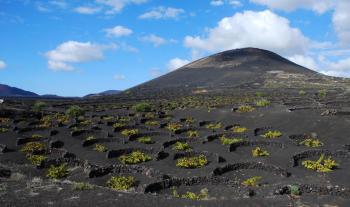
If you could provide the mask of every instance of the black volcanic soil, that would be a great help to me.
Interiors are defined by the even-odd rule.
[[[306,96],[297,93],[267,94],[265,98],[273,102],[267,107],[256,107],[255,101],[261,99],[253,93],[236,96],[215,97],[193,96],[185,98],[162,100],[146,100],[152,104],[152,112],[135,112],[130,107],[140,101],[113,100],[113,102],[98,103],[91,101],[47,101],[47,107],[36,113],[30,110],[34,102],[29,100],[13,100],[1,105],[0,117],[0,127],[9,131],[0,133],[0,206],[177,206],[348,206],[350,195],[350,161],[349,118],[350,110],[346,96],[328,92],[325,97],[313,92],[307,92]],[[21,150],[25,143],[30,141],[33,134],[43,135],[33,140],[46,144],[47,149],[44,155],[48,158],[37,167],[31,164]],[[62,113],[71,105],[80,105],[86,112],[83,117],[59,124],[54,118],[49,126],[43,126],[43,117]],[[323,154],[331,157],[340,165],[331,172],[321,173],[304,168],[301,163],[305,160],[316,160]],[[131,175],[137,180],[137,185],[128,191],[115,191],[108,188],[106,183],[109,178],[118,175]],[[207,166],[196,169],[185,169],[176,167],[176,159],[183,156],[199,155],[204,154],[208,160]],[[136,141],[136,137],[126,137],[121,134],[121,129],[115,129],[111,126],[122,118],[127,121],[125,128],[138,129],[140,134],[152,137],[154,144],[142,144]],[[152,157],[151,161],[135,165],[123,165],[117,158],[134,150],[139,150],[148,154]],[[69,176],[57,180],[47,179],[46,174],[50,165],[58,165],[66,162],[69,170]],[[199,193],[203,188],[208,188],[208,197],[204,200],[196,201],[172,196],[174,188],[180,195],[189,192]],[[298,145],[307,135],[318,139],[325,145],[315,148]],[[243,141],[230,145],[222,145],[218,139],[223,133],[228,137],[241,137]],[[192,148],[191,152],[179,152],[172,149],[176,141],[187,142]],[[83,182],[95,185],[94,189],[81,191],[72,189],[75,182]],[[258,186],[245,187],[241,182],[254,176],[262,176]],[[279,130],[283,136],[273,139],[267,139],[260,135],[269,130]],[[240,113],[233,110],[242,104],[249,104],[257,109],[252,112]],[[270,153],[267,157],[253,157],[251,150],[258,146]],[[183,126],[177,133],[171,133],[165,126],[169,123],[179,123]],[[234,125],[239,125],[248,129],[245,133],[233,133],[229,127]],[[289,185],[297,186],[301,195],[291,195],[287,190]],[[106,145],[108,152],[98,152],[93,149],[96,143]],[[222,128],[213,130],[205,128],[208,123],[222,123]],[[196,130],[200,136],[192,139],[187,136],[187,130]],[[84,140],[93,135],[97,140],[90,144]],[[149,120],[160,122],[154,126],[149,126],[144,123]],[[185,122],[188,117],[193,117],[193,123]]]
[[[86,99],[45,100],[46,106],[33,112],[34,99],[7,99],[0,107],[0,206],[169,206],[173,207],[186,206],[350,206],[350,150],[349,129],[350,111],[349,80],[325,76],[297,65],[271,52],[252,48],[224,52],[199,60],[173,72],[114,96],[105,96]],[[329,172],[319,172],[305,168],[303,164],[305,160],[316,161],[322,156],[333,159],[338,165]],[[132,188],[125,191],[112,190],[106,183],[114,176],[132,176],[136,181]],[[204,155],[208,164],[194,170],[176,167],[177,159]],[[44,143],[45,148],[31,153],[45,156],[45,160],[32,164],[27,158],[32,154],[22,152],[23,147],[30,142]],[[133,165],[121,163],[120,157],[137,150],[150,156],[150,161]],[[58,179],[48,179],[47,174],[51,166],[59,166],[63,164],[68,168],[68,175]],[[67,109],[75,104],[84,110],[85,115],[74,118],[65,116]],[[152,108],[144,112],[133,111],[133,106],[143,102],[149,103]],[[307,139],[319,140],[322,144],[317,147],[309,147],[300,144]],[[270,154],[264,157],[254,157],[251,151],[259,147]],[[191,147],[187,152],[174,150],[177,142],[186,143]],[[281,133],[281,137],[268,139],[262,136],[267,132],[275,130]],[[73,187],[81,182],[93,185],[94,189],[78,190]],[[223,136],[227,138],[238,138],[235,142],[224,146],[219,138]],[[127,137],[121,134],[126,129],[138,129],[138,134]],[[262,178],[253,185],[244,185],[245,181],[256,176]],[[148,144],[138,143],[138,137],[151,137],[152,142]],[[256,109],[250,112],[239,112],[239,107],[248,105]],[[207,190],[206,194],[196,200],[182,195],[196,195]],[[97,144],[102,145],[109,150],[101,153],[95,150]],[[232,130],[234,126],[246,127],[246,131],[239,133]],[[180,127],[171,132],[167,126],[174,126],[174,122]],[[188,137],[190,131],[198,133],[198,137]],[[266,106],[257,106],[257,100],[266,102]],[[213,129],[206,128],[210,124],[217,127]]]

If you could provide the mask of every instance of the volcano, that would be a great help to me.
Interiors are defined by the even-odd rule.
[[[148,94],[162,92],[172,92],[176,93],[180,91],[187,93],[209,93],[222,92],[239,89],[288,89],[295,88],[299,89],[320,88],[328,88],[333,87],[344,88],[344,79],[331,77],[323,75],[315,71],[308,69],[290,61],[277,54],[270,51],[254,48],[244,48],[242,49],[236,49],[223,52],[195,61],[167,74],[132,88],[129,91],[136,93]]]

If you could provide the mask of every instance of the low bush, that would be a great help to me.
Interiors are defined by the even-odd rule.
[[[248,112],[252,112],[255,111],[255,108],[251,106],[247,105],[242,105],[241,107],[240,105],[236,111],[242,113]]]
[[[219,122],[217,123],[211,123],[207,125],[206,126],[207,130],[208,129],[214,130],[222,128],[222,124]]]
[[[147,112],[151,111],[152,108],[150,104],[145,102],[141,102],[143,103],[134,104],[136,105],[132,106],[132,110],[136,111],[137,112]]]
[[[46,160],[47,158],[46,156],[40,155],[28,155],[27,158],[33,165],[38,166],[42,163],[42,161]]]
[[[269,139],[278,138],[282,136],[282,133],[280,131],[276,130],[270,130],[268,131],[262,135],[263,137]]]
[[[291,195],[297,196],[301,195],[300,186],[296,185],[289,185],[288,187]]]
[[[145,125],[150,126],[155,126],[159,125],[159,122],[157,121],[147,121],[146,120]]]
[[[40,142],[30,142],[26,143],[21,149],[21,152],[28,154],[33,154],[44,153],[46,150],[46,145],[44,143]]]
[[[78,118],[80,116],[84,116],[85,112],[81,107],[74,105],[72,106],[71,106],[67,109],[65,114],[69,117],[72,118]]]
[[[130,154],[126,155],[124,155],[120,156],[119,159],[123,164],[136,164],[149,161],[152,159],[150,156],[140,151],[135,151]]]
[[[267,152],[269,151],[263,150],[259,147],[256,147],[256,148],[252,150],[252,153],[253,157],[259,157],[268,156],[271,155]]]
[[[194,200],[204,200],[208,199],[209,195],[209,192],[207,188],[205,188],[201,190],[199,194],[198,194],[191,192],[187,191],[186,193],[181,195],[179,194],[178,193],[174,188],[173,192],[173,196],[176,198],[180,198]]]
[[[316,139],[306,139],[304,140],[300,142],[299,141],[299,145],[302,145],[313,148],[320,147],[324,145],[320,140]]]
[[[199,132],[194,130],[191,130],[187,132],[187,137],[190,138],[194,138],[199,137]]]
[[[45,175],[49,178],[54,179],[58,179],[63,178],[69,175],[69,174],[66,164],[62,164],[58,166],[53,166],[53,165],[49,168],[47,174]]]
[[[170,131],[174,133],[179,130],[183,127],[182,124],[176,123],[169,123],[166,128]]]
[[[104,152],[108,151],[108,148],[104,145],[100,144],[96,144],[94,148],[95,151],[100,152]]]
[[[142,136],[144,137],[140,137],[136,140],[140,143],[147,144],[152,144],[155,142],[151,139],[153,138],[149,136]]]
[[[192,148],[188,143],[176,142],[174,147],[171,149],[178,151],[190,151]]]
[[[131,176],[112,176],[107,182],[107,186],[112,189],[115,190],[122,191],[126,191],[128,190],[135,185],[135,178]]]
[[[0,133],[5,133],[9,131],[7,128],[0,128]]]
[[[266,107],[270,105],[270,101],[269,101],[266,99],[261,99],[257,101],[256,102],[256,106],[261,107]]]
[[[136,135],[140,132],[139,131],[138,129],[126,129],[124,130],[120,133],[124,136],[128,136],[127,137],[131,136]]]
[[[330,157],[329,156],[326,160],[324,155],[323,153],[317,161],[307,160],[303,161],[302,164],[305,168],[319,172],[330,172],[339,165],[337,162]]]
[[[220,137],[220,142],[224,145],[229,145],[239,142],[243,141],[243,139],[241,138],[228,138],[224,135]]]
[[[208,161],[205,155],[200,155],[198,156],[190,157],[186,157],[177,159],[176,164],[177,167],[186,168],[200,168],[205,166],[206,164],[207,166]]]
[[[234,126],[232,129],[233,132],[236,133],[243,133],[247,131],[248,129],[245,127],[238,126]]]
[[[46,103],[41,101],[37,101],[37,103],[36,101],[32,108],[33,111],[36,112],[42,112],[42,110],[46,107]]]
[[[260,176],[255,176],[253,177],[252,177],[243,181],[242,184],[242,185],[252,187],[258,187],[259,185],[259,181],[263,178]]]

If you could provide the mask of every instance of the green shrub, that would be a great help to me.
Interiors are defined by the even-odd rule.
[[[222,128],[222,124],[219,122],[217,123],[211,123],[207,125],[206,126],[207,130],[208,129],[214,130]]]
[[[171,149],[178,151],[190,151],[192,148],[188,143],[176,142],[174,147]]]
[[[301,145],[302,145],[313,148],[320,147],[324,145],[320,140],[316,139],[306,139],[302,141],[298,144]]]
[[[253,157],[258,157],[269,156],[269,155],[268,151],[264,150],[263,151],[260,147],[256,147],[256,148],[252,150],[252,153]]]
[[[107,182],[107,186],[112,189],[115,190],[122,191],[126,191],[128,190],[135,185],[135,178],[131,176],[112,176]]]
[[[66,111],[66,115],[71,118],[76,118],[80,116],[84,116],[85,112],[81,107],[74,105],[72,106],[70,106]]]
[[[241,107],[240,105],[236,111],[241,113],[250,112],[254,111],[256,109],[254,107],[247,105],[242,105]]]
[[[155,113],[149,112],[145,114],[144,117],[150,119],[155,119],[157,116]]]
[[[288,187],[291,195],[292,195],[296,196],[301,195],[300,186],[296,185],[289,185]]]
[[[334,160],[330,157],[329,157],[326,159],[324,159],[324,155],[323,153],[317,161],[307,160],[303,161],[302,164],[305,168],[313,170],[319,172],[331,172],[336,167],[340,165]]]
[[[45,137],[39,134],[33,134],[31,137],[34,139],[40,139]]]
[[[27,158],[33,165],[38,166],[42,163],[42,161],[46,160],[47,158],[46,156],[40,155],[28,155]]]
[[[169,123],[166,128],[170,131],[173,132],[175,132],[179,130],[183,127],[181,124],[177,123]]]
[[[299,93],[299,95],[303,96],[306,95],[306,91],[302,90],[300,90]]]
[[[0,128],[0,133],[5,133],[9,131],[7,128]]]
[[[259,181],[263,178],[260,176],[256,176],[249,178],[242,182],[242,185],[247,186],[254,187],[258,187],[259,185]]]
[[[136,164],[149,161],[152,159],[150,156],[140,151],[135,151],[130,154],[126,155],[124,155],[120,156],[119,159],[123,164]]]
[[[259,107],[265,107],[270,105],[270,101],[269,101],[266,99],[261,99],[257,101],[256,100],[256,105]]]
[[[323,90],[318,91],[318,96],[321,98],[325,98],[327,95],[327,90],[323,89]]]
[[[157,121],[147,121],[146,120],[145,125],[150,126],[155,126],[159,125],[159,122]]]
[[[238,126],[234,126],[232,129],[233,132],[236,133],[243,133],[247,131],[248,129],[245,127]]]
[[[189,191],[184,194],[180,195],[178,193],[174,188],[173,192],[173,196],[176,198],[180,198],[194,200],[204,200],[208,199],[209,195],[209,192],[207,188],[205,188],[201,190],[199,194],[193,193],[194,192],[189,192]]]
[[[145,144],[153,144],[154,142],[150,136],[142,136],[144,137],[140,137],[136,140],[139,142]]]
[[[243,139],[241,138],[227,138],[224,134],[221,138],[220,136],[220,142],[224,145],[229,145],[239,142],[243,141]]]
[[[186,168],[200,168],[205,166],[208,162],[207,157],[203,155],[199,155],[199,156],[190,157],[186,157],[177,159],[176,164],[177,167]]]
[[[100,152],[105,152],[109,149],[104,145],[100,144],[96,144],[94,148],[95,151]]]
[[[190,138],[194,138],[199,137],[199,132],[194,130],[191,130],[187,132],[187,137]]]
[[[256,92],[256,96],[260,98],[261,98],[266,96],[267,95],[262,92]]]
[[[46,107],[46,103],[41,101],[37,101],[37,103],[36,101],[32,108],[34,112],[41,112],[43,109],[44,108]]]
[[[125,125],[127,124],[118,122],[113,124],[113,128],[121,128],[127,126]]]
[[[139,130],[137,129],[126,129],[124,130],[120,133],[124,136],[128,136],[127,137],[134,135],[137,135],[139,132]]]
[[[85,141],[88,141],[97,140],[94,136],[90,136],[86,138],[85,137]]]
[[[94,185],[88,183],[82,182],[76,182],[78,183],[74,183],[73,186],[73,190],[79,191],[90,190],[94,189]]]
[[[46,145],[44,143],[40,142],[30,142],[26,143],[21,149],[21,152],[23,152],[27,154],[31,154],[35,153],[44,152],[46,151]]]
[[[139,103],[133,106],[132,105],[132,110],[136,111],[137,112],[147,112],[151,111],[152,108],[150,104],[145,102],[141,102],[143,103]]]
[[[54,179],[58,179],[66,177],[69,174],[66,164],[60,164],[62,165],[58,166],[57,167],[52,165],[48,170],[48,171],[46,175],[49,178]]]
[[[269,131],[263,134],[262,136],[265,138],[271,139],[276,138],[278,138],[282,136],[282,133],[280,131],[276,130],[269,130]]]

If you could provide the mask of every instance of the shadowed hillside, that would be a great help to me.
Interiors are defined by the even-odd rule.
[[[288,88],[307,89],[339,88],[346,89],[348,80],[326,76],[296,64],[270,51],[253,48],[245,48],[243,49],[237,49],[223,52],[198,60],[182,67],[175,71],[162,76],[130,89],[128,93],[139,94],[151,94],[161,92],[173,93],[181,92],[187,94],[203,94],[228,91],[238,89],[286,89]]]

